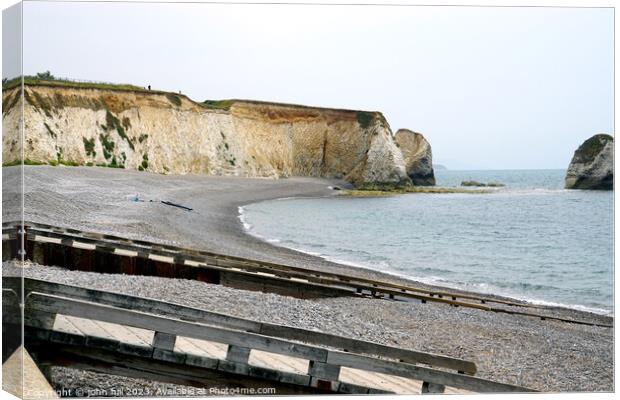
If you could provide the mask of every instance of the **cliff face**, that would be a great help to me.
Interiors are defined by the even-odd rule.
[[[612,136],[605,134],[598,134],[588,139],[576,150],[569,166],[565,180],[565,188],[570,189],[613,190],[614,160],[614,140]]]
[[[162,92],[150,92],[30,85],[25,87],[24,119],[25,125],[24,160],[54,164],[115,166],[164,173],[184,174],[188,173],[258,177],[310,176],[344,178],[358,186],[382,184],[394,185],[410,183],[401,153],[395,144],[388,124],[380,113],[327,109],[247,101],[234,101],[203,105],[192,101],[185,96]],[[3,90],[4,115],[3,124],[8,127],[18,123],[20,90]],[[5,129],[3,153],[5,163],[12,161],[17,154],[10,149],[18,145],[18,129]]]
[[[395,140],[402,152],[405,163],[406,169],[408,175],[415,185],[426,186],[432,186],[436,184],[435,180],[432,159],[432,153],[431,146],[422,134],[406,129],[399,129],[396,133]]]

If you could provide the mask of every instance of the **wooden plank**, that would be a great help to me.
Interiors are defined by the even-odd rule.
[[[344,350],[351,352],[369,354],[400,360],[411,363],[422,363],[434,366],[449,368],[458,371],[463,371],[472,374],[476,373],[476,365],[472,362],[446,356],[403,349],[344,337],[321,332],[305,330],[297,328],[277,325],[273,324],[263,323],[261,326],[260,333],[265,335],[272,336],[285,337],[288,339],[304,341],[308,343],[319,344]]]
[[[57,312],[61,310],[66,314],[94,319],[176,335],[185,336],[241,346],[246,346],[275,353],[291,355],[318,361],[325,361],[328,352],[324,349],[251,333],[246,333],[200,324],[171,319],[141,312],[129,310],[77,300],[73,300],[53,295],[48,295],[32,292],[27,302],[27,307],[48,312]]]
[[[120,345],[120,341],[103,329],[95,322],[87,319],[67,316],[61,316],[80,332],[85,336],[85,342],[86,346],[96,346],[100,348],[105,348],[111,350],[118,350]]]
[[[421,390],[422,382],[395,376],[370,372],[352,368],[347,368],[343,367],[341,372],[340,379],[343,382],[351,383],[359,385],[363,385],[371,388],[380,389],[399,394],[419,394]]]
[[[114,249],[114,254],[125,256],[134,257],[138,256],[139,253],[137,251],[125,250],[117,248]]]
[[[79,242],[77,241],[73,241],[72,246],[72,247],[89,250],[95,250],[96,246],[92,244]]]
[[[190,342],[200,350],[202,354],[204,354],[209,357],[219,359],[225,359],[227,351],[227,345],[199,339],[191,338],[183,338],[189,342]]]
[[[53,330],[69,333],[82,336],[85,334],[78,327],[74,325],[70,318],[65,315],[57,314],[53,328]]]
[[[532,392],[533,390],[526,388],[513,385],[490,381],[462,374],[457,374],[413,365],[405,363],[396,363],[383,360],[354,354],[330,351],[326,362],[347,367],[372,371],[440,384],[448,386],[451,386],[482,393],[487,392]]]
[[[107,292],[27,278],[24,282],[27,293],[33,291],[61,295],[124,308],[151,313],[155,313],[183,319],[189,321],[200,321],[220,325],[231,328],[253,331],[258,333],[262,325],[257,322],[199,309],[151,299],[147,298]],[[19,281],[5,278],[10,285],[18,285]]]
[[[35,235],[33,239],[31,239],[35,241],[49,243],[60,244],[62,240],[62,238],[47,237],[48,236],[40,235]],[[27,238],[30,240],[31,237]]]
[[[25,279],[26,291],[36,291],[66,295],[96,302],[176,317],[186,320],[216,324],[231,328],[240,329],[264,335],[290,339],[323,346],[333,347],[358,353],[371,354],[412,363],[424,363],[429,365],[447,368],[472,374],[476,373],[476,367],[474,363],[456,358],[404,349],[339,336],[326,333],[279,325],[258,322],[240,318],[160,301],[150,299],[93,290],[30,279]],[[7,282],[11,284],[10,277]]]
[[[299,374],[306,374],[308,370],[309,362],[308,360],[270,353],[257,350],[255,350],[251,353],[249,361],[250,365],[254,365],[262,367],[273,368],[287,372]]]
[[[54,323],[54,329],[49,334],[49,339],[53,342],[64,343],[74,345],[84,345],[86,342],[86,336],[66,318],[66,316],[57,314]],[[28,324],[27,320],[24,324]]]
[[[177,337],[175,344],[174,351],[177,352],[199,356],[205,355],[203,351],[194,344],[187,338],[181,337]]]
[[[43,343],[34,350],[41,364],[52,365],[62,361],[63,365],[84,370],[176,384],[198,387],[220,387],[224,388],[237,387],[247,387],[262,388],[268,386],[277,388],[276,394],[308,394],[319,393],[315,389],[302,384],[307,377],[291,374],[282,373],[277,381],[267,381],[263,378],[267,373],[260,373],[257,367],[253,367],[252,373],[259,376],[233,374],[219,369],[205,368],[188,364],[178,364],[156,359],[132,356],[96,349],[86,349],[73,346],[57,346],[50,348]]]
[[[129,344],[150,347],[154,336],[154,332],[143,329],[127,327],[122,325],[114,324],[101,321],[92,321],[94,323],[113,337],[121,342]]]

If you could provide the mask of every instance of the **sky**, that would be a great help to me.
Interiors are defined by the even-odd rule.
[[[58,3],[26,2],[24,6],[24,74],[32,74],[47,70],[60,77],[134,84],[185,93],[195,100],[237,98],[265,100],[328,107],[382,111],[393,129],[406,128],[423,133],[431,144],[435,161],[452,169],[523,169],[566,168],[577,146],[595,133],[613,133],[613,9],[556,8],[335,6],[269,5]],[[3,76],[10,75],[11,67],[4,65]]]

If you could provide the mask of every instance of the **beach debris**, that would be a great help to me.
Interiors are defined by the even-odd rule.
[[[140,197],[139,193],[134,194],[136,195],[130,195],[126,196],[126,198],[133,202],[142,202],[146,201],[144,199]]]
[[[193,209],[189,207],[188,207],[178,204],[167,201],[161,200],[161,204],[162,203],[166,205],[177,207],[188,211],[192,211]]]

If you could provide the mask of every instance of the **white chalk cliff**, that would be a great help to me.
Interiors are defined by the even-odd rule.
[[[309,176],[343,178],[359,187],[370,185],[397,185],[410,184],[402,154],[395,142],[388,123],[381,113],[321,108],[240,100],[198,103],[182,95],[165,92],[93,88],[65,85],[37,84],[25,86],[24,119],[25,125],[24,160],[34,163],[123,167],[161,173],[183,174],[187,173],[257,177]],[[5,165],[19,159],[19,121],[21,93],[19,88],[3,90],[4,116],[3,156]]]

